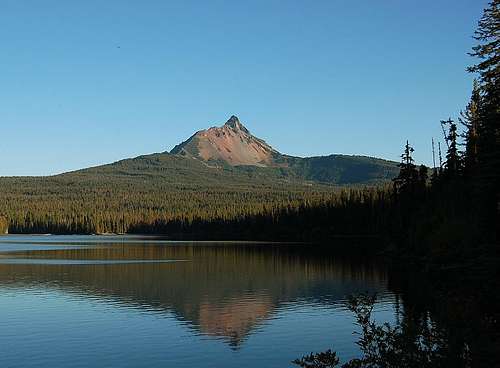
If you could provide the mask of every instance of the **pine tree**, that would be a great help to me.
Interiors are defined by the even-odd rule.
[[[481,97],[481,103],[478,111],[480,119],[477,128],[477,172],[475,183],[483,194],[484,220],[493,222],[489,225],[497,228],[497,237],[500,236],[500,0],[492,0],[484,11],[483,15],[479,22],[474,38],[478,41],[478,45],[474,47],[471,55],[480,60],[467,70],[479,74],[479,89]]]
[[[478,63],[468,68],[469,72],[479,73],[481,78],[481,82],[483,86],[498,86],[498,82],[500,75],[499,60],[500,62],[500,0],[492,0],[484,11],[483,15],[479,22],[474,38],[478,41],[478,45],[476,45],[470,55],[479,59]]]
[[[462,111],[459,121],[464,127],[466,131],[462,134],[462,138],[465,140],[464,167],[466,176],[469,178],[477,172],[478,158],[478,131],[481,119],[480,114],[481,97],[479,87],[478,81],[474,80],[473,85],[473,89],[470,101],[466,107],[465,111]]]
[[[418,181],[419,176],[412,154],[414,152],[414,148],[410,146],[409,142],[407,140],[404,150],[403,154],[401,156],[401,163],[399,164],[400,170],[398,177],[393,180],[395,192],[398,194],[407,193],[414,193],[416,185]]]
[[[450,119],[441,122],[444,131],[444,127],[448,126],[448,133],[444,133],[448,148],[446,156],[445,169],[445,174],[447,178],[456,178],[461,172],[462,165],[461,160],[460,154],[458,150],[458,144],[457,140],[458,136],[457,124],[450,118]]]
[[[3,216],[0,215],[0,235],[8,232],[9,226],[7,219]]]
[[[428,176],[428,167],[424,165],[419,166],[418,175],[419,188],[421,191],[424,190],[427,184]]]

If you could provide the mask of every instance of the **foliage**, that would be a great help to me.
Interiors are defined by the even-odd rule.
[[[473,170],[477,168],[478,160],[478,129],[481,119],[479,112],[480,110],[481,98],[478,81],[474,79],[472,93],[470,101],[466,107],[465,111],[462,111],[459,121],[465,129],[465,132],[461,136],[465,142],[464,169]],[[470,177],[475,175],[477,177],[477,173],[473,172],[466,172],[465,174]]]
[[[497,226],[497,236],[500,235],[500,179],[500,0],[492,0],[484,11],[475,33],[475,38],[478,43],[473,49],[471,54],[479,61],[468,70],[479,74],[478,96],[473,96],[478,105],[476,126],[477,138],[477,162],[474,173],[476,192],[482,193],[482,197],[494,199],[485,204],[482,220],[490,226]]]
[[[341,368],[389,368],[412,367],[416,368],[435,367],[470,367],[470,360],[468,353],[467,346],[462,345],[459,354],[449,349],[449,342],[444,331],[433,322],[427,318],[422,321],[414,321],[407,315],[403,314],[403,319],[393,327],[387,323],[381,325],[375,322],[372,317],[373,308],[375,303],[375,296],[365,295],[360,295],[356,297],[350,297],[347,308],[355,314],[357,323],[361,330],[357,344],[360,348],[361,356],[342,364]],[[308,355],[294,361],[296,365],[305,368],[326,368],[337,367],[340,362],[335,352],[329,350],[322,353]]]
[[[168,234],[175,237],[204,237],[208,239],[319,240],[340,234],[351,234],[358,230],[360,222],[366,222],[361,234],[372,235],[377,233],[376,228],[383,218],[376,215],[377,206],[384,206],[386,193],[383,189],[361,188],[341,188],[328,186],[270,182],[253,179],[229,182],[222,186],[208,176],[205,183],[177,184],[162,176],[148,177],[122,174],[118,176],[102,172],[102,168],[96,173],[76,173],[46,178],[2,178],[2,186],[5,190],[0,191],[0,211],[8,216],[10,223],[10,231],[14,233],[145,233]]]
[[[497,83],[500,76],[500,70],[499,66],[500,58],[500,44],[499,40],[500,22],[500,0],[492,0],[484,11],[483,15],[479,22],[474,38],[478,41],[478,45],[473,48],[473,52],[469,54],[479,59],[478,63],[470,67],[468,71],[480,74],[483,85],[493,85]]]
[[[412,156],[414,149],[407,140],[404,150],[404,153],[401,155],[400,172],[398,176],[393,180],[395,192],[398,194],[406,193],[410,192],[411,193],[415,191],[415,185],[418,184],[419,173],[417,169]]]
[[[303,356],[302,358],[294,360],[293,363],[303,368],[325,368],[336,367],[339,363],[339,359],[337,356],[336,352],[332,352],[331,350],[326,350],[328,351],[317,353],[312,353],[309,355]]]
[[[0,235],[3,234],[7,233],[9,228],[9,225],[6,218],[5,217],[0,215]]]
[[[448,148],[446,155],[446,169],[445,174],[450,178],[455,178],[461,173],[462,167],[462,163],[458,149],[458,141],[457,124],[450,118],[445,121],[441,121],[441,125],[444,127],[449,126],[448,134],[445,134],[445,138]]]
[[[500,154],[500,84],[500,0],[493,0],[484,11],[475,38],[479,43],[471,53],[480,61],[468,70],[479,73],[479,82],[474,82],[471,100],[460,120],[464,127],[465,151],[459,152],[459,135],[456,123],[450,119],[441,122],[448,147],[445,164],[434,170],[431,185],[423,185],[424,169],[418,174],[412,158],[413,149],[407,142],[402,158],[400,175],[394,180],[394,194],[386,210],[400,221],[391,224],[390,239],[398,241],[399,248],[395,256],[421,256],[427,268],[438,270],[440,278],[447,273],[442,271],[443,266],[459,269],[452,279],[459,284],[466,274],[470,288],[466,297],[456,298],[456,290],[462,287],[448,282],[448,295],[441,298],[442,305],[449,296],[462,301],[449,308],[454,314],[448,330],[440,326],[426,314],[416,316],[405,310],[402,320],[393,327],[389,325],[378,325],[371,317],[374,299],[364,296],[350,300],[349,309],[355,313],[362,332],[358,344],[361,350],[361,357],[345,363],[343,368],[382,367],[451,367],[498,366],[498,340],[498,238],[500,230]],[[336,353],[329,351],[319,354],[312,354],[294,362],[302,367],[311,368],[337,367],[339,363]],[[457,327],[465,323],[467,340],[458,338]],[[479,342],[474,340],[475,335],[484,336]],[[460,311],[460,303],[466,304],[461,308],[468,312]],[[481,305],[473,310],[470,305]],[[473,321],[462,321],[461,316]]]
[[[102,166],[51,177],[34,177],[0,178],[0,211],[9,218],[11,233],[125,233],[129,232],[190,234],[209,235],[214,231],[220,233],[221,238],[247,238],[252,234],[261,234],[252,224],[266,222],[266,227],[288,216],[295,219],[299,213],[313,212],[312,207],[319,206],[318,213],[326,214],[324,206],[329,208],[337,203],[344,207],[350,198],[364,200],[375,195],[369,193],[363,194],[362,187],[344,188],[304,180],[312,174],[295,168],[233,167],[229,166],[211,167],[193,158],[164,153],[143,156]],[[342,182],[384,179],[393,177],[395,165],[386,161],[360,157],[330,156],[321,167],[339,171],[335,177],[326,173],[322,177],[326,182],[337,180]],[[302,227],[292,234],[285,229],[277,234],[276,238],[305,238],[300,233],[308,230]],[[360,213],[361,208],[350,211]],[[324,158],[314,158],[321,163]],[[358,169],[349,168],[358,164]],[[267,235],[275,233],[269,229]],[[320,171],[319,167],[311,172]]]
[[[286,161],[290,167],[290,170],[300,177],[309,180],[325,183],[347,184],[360,183],[368,183],[366,184],[380,183],[394,178],[398,173],[397,167],[394,162],[370,157],[360,156],[336,155],[325,156],[305,158],[286,157]]]

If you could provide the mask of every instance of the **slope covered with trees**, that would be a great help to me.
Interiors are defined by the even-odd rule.
[[[255,238],[323,241],[338,235],[370,235],[388,239],[400,249],[422,254],[439,253],[469,249],[471,243],[484,244],[494,242],[498,221],[499,156],[498,17],[498,2],[494,1],[482,19],[477,32],[478,45],[472,52],[480,61],[469,69],[480,76],[474,86],[471,101],[459,120],[464,129],[461,133],[457,123],[449,119],[442,122],[446,130],[447,151],[444,164],[430,172],[424,167],[417,167],[412,160],[412,148],[408,142],[399,169],[391,162],[367,157],[334,155],[325,157],[299,158],[279,154],[273,157],[273,166],[232,165],[214,160],[205,161],[196,157],[196,150],[187,155],[166,153],[143,156],[111,164],[46,178],[0,178],[0,214],[6,218],[11,232],[89,233],[136,232],[178,234],[237,239]],[[401,171],[392,188],[337,188],[330,184],[362,184],[384,182],[395,176],[396,170]],[[239,128],[248,140],[253,140],[245,128]],[[460,139],[465,137],[465,151],[461,152]],[[240,126],[232,123],[228,129]]]
[[[186,232],[191,236],[199,236],[231,238],[263,237],[289,239],[295,237],[304,238],[285,229],[287,222],[283,224],[284,233],[276,233],[269,225],[279,226],[272,218],[288,213],[296,215],[303,209],[326,203],[340,203],[350,196],[342,185],[358,185],[352,192],[355,197],[362,185],[387,183],[398,173],[397,163],[368,157],[335,155],[324,157],[300,158],[275,154],[276,166],[233,165],[219,160],[205,161],[192,155],[162,153],[146,155],[105,165],[50,177],[22,177],[0,178],[0,213],[8,220],[10,233],[123,233],[134,232],[174,234],[178,236]],[[245,221],[255,222],[257,217],[261,223],[266,222],[267,232],[250,232],[251,227],[244,225]],[[215,230],[214,224],[227,227]],[[228,132],[233,127],[224,127]]]

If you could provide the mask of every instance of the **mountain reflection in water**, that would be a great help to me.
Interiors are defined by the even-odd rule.
[[[132,242],[89,242],[81,241],[68,247],[61,246],[59,239],[28,244],[2,251],[2,245],[8,246],[7,238],[0,238],[0,290],[22,292],[22,290],[47,288],[66,294],[96,300],[117,308],[133,309],[142,313],[172,315],[191,329],[196,335],[211,336],[226,342],[233,349],[239,349],[249,336],[285,309],[293,311],[296,306],[313,305],[319,308],[343,308],[340,303],[350,294],[366,291],[379,293],[381,303],[391,303],[393,296],[386,291],[386,272],[373,262],[337,257],[326,257],[311,246],[296,245],[241,243],[216,243],[144,242],[139,239]],[[333,339],[331,334],[324,339]]]

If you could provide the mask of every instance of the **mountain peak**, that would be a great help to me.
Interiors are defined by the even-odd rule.
[[[225,124],[226,125],[230,126],[234,126],[238,124],[241,124],[238,117],[234,115],[233,114]]]
[[[225,126],[232,128],[232,129],[237,131],[239,130],[243,131],[248,134],[249,134],[249,132],[246,128],[240,121],[238,117],[234,115],[232,115],[229,119],[224,125]]]
[[[242,165],[269,166],[273,166],[274,156],[279,153],[276,151],[264,141],[252,135],[240,121],[237,116],[232,115],[222,127],[214,127],[204,130],[199,131],[186,141],[176,146],[170,153],[180,154],[201,159],[204,161],[222,161],[233,166]]]

